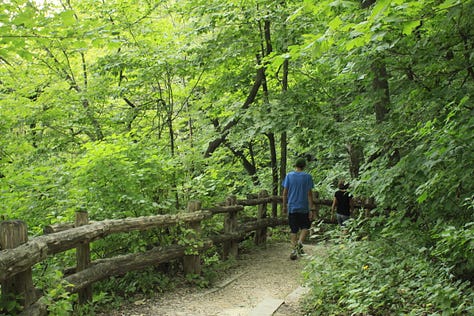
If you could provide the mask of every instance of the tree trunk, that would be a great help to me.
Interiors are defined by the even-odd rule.
[[[361,163],[363,160],[363,148],[359,145],[361,144],[353,143],[348,143],[346,146],[347,151],[349,155],[349,169],[351,177],[351,178],[355,179],[359,177],[359,172]]]
[[[275,137],[273,133],[267,133],[266,135],[269,140],[270,152],[271,159],[272,179],[272,195],[276,196],[277,194],[278,196],[279,179],[278,174],[277,157],[276,150],[276,144]],[[277,205],[273,203],[272,206],[272,215],[276,216],[277,210],[277,208],[276,210]]]
[[[280,134],[280,182],[279,187],[280,191],[280,195],[282,195],[283,188],[281,184],[286,176],[287,162],[287,152],[288,148],[287,132],[285,131]],[[281,85],[282,95],[286,94],[288,90],[289,63],[289,59],[284,59],[282,66],[282,76]],[[284,16],[282,20],[283,20],[282,31],[283,29],[283,45],[282,50],[284,53],[288,53],[288,45],[287,38],[288,40],[286,20],[287,22],[287,16]],[[286,13],[286,1],[284,0],[280,2],[283,7]]]
[[[281,133],[280,140],[280,181],[282,182],[286,176],[287,162],[287,149],[288,145],[287,136],[287,131]],[[289,62],[287,58],[283,63],[283,70],[282,89],[282,93],[285,94],[288,90],[288,82]],[[283,188],[280,184],[280,196],[282,193]]]
[[[373,89],[376,94],[376,100],[374,106],[377,124],[384,121],[388,112],[388,106],[390,102],[390,98],[388,80],[388,76],[385,63],[382,59],[377,59],[372,63],[371,67],[374,76],[373,81]]]
[[[272,195],[278,195],[278,191],[279,181],[277,161],[276,146],[275,136],[273,132],[268,132],[264,135],[266,135],[269,141],[270,159],[271,163],[272,179]],[[273,50],[271,38],[271,31],[270,26],[271,24],[269,20],[264,20],[263,40],[265,45],[262,44],[262,55],[265,57],[272,53]],[[267,84],[265,70],[263,80],[262,87],[264,94],[264,100],[270,111],[269,93]],[[272,212],[276,217],[277,209],[277,205],[272,203]]]
[[[376,2],[376,0],[361,0],[361,7],[364,9],[368,8]]]
[[[252,162],[248,160],[243,151],[234,149],[228,142],[225,142],[226,147],[232,152],[234,156],[241,160],[242,163],[244,167],[247,172],[251,177],[254,185],[258,185],[259,183],[258,176],[257,178],[256,172],[256,168],[252,158]]]

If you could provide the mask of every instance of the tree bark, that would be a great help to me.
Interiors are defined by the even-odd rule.
[[[272,178],[272,195],[276,196],[277,194],[278,196],[279,179],[278,170],[277,160],[276,145],[275,137],[273,133],[267,133],[266,135],[269,141],[270,153],[271,164]],[[277,211],[276,204],[272,204],[272,215],[276,217]]]
[[[283,190],[282,183],[286,175],[287,163],[287,149],[288,147],[287,132],[285,131],[281,133],[280,138],[280,181],[279,185],[280,195],[282,195]],[[282,75],[281,86],[282,94],[285,95],[288,90],[289,64],[289,59],[286,58],[283,62],[282,67]],[[286,26],[287,17],[285,16],[283,20],[283,44],[282,51],[286,54],[288,51],[288,45],[287,24]],[[286,9],[286,1],[281,1],[281,5]]]
[[[287,162],[287,149],[288,145],[287,136],[287,132],[285,131],[280,134],[280,178],[281,184],[286,176]],[[282,91],[284,95],[288,90],[288,78],[289,66],[289,62],[286,58],[283,64],[283,68]],[[282,194],[283,188],[280,184],[279,186],[280,190],[280,195]]]
[[[346,146],[347,151],[349,155],[349,169],[351,177],[351,178],[355,179],[359,177],[360,166],[364,156],[363,155],[363,149],[359,144],[353,143],[348,143]]]
[[[374,107],[376,118],[377,123],[380,123],[384,121],[388,112],[388,106],[390,102],[389,86],[388,81],[388,76],[385,63],[382,59],[376,59],[372,64],[371,68],[373,72],[374,76],[373,81],[373,89],[376,94],[377,99],[375,102]]]
[[[226,140],[225,144],[228,149],[232,152],[234,156],[240,159],[244,167],[247,172],[251,177],[254,184],[254,185],[258,185],[259,183],[258,176],[257,178],[256,172],[256,168],[255,164],[254,164],[248,160],[243,151],[234,149]]]
[[[361,7],[364,9],[368,8],[376,2],[376,0],[361,0]]]

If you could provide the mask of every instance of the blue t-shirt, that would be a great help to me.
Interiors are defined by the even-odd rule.
[[[314,185],[311,175],[305,172],[300,172],[292,171],[287,174],[283,182],[282,186],[288,190],[288,213],[305,213],[309,212],[308,192],[313,189]]]

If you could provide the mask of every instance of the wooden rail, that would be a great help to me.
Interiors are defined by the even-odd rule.
[[[77,212],[75,224],[68,223],[54,226],[49,226],[44,229],[46,234],[29,240],[26,224],[21,221],[0,221],[0,262],[0,279],[2,291],[2,301],[16,299],[23,309],[20,315],[46,315],[46,307],[38,301],[40,295],[33,285],[31,267],[51,256],[72,249],[76,249],[76,267],[74,273],[65,277],[68,284],[67,290],[71,293],[77,293],[81,304],[92,300],[92,284],[103,279],[135,270],[139,270],[183,257],[183,269],[186,274],[201,274],[201,261],[198,253],[216,244],[222,244],[222,255],[224,259],[238,256],[238,243],[251,232],[255,232],[254,240],[256,244],[266,243],[267,228],[287,224],[287,219],[275,216],[268,217],[267,205],[281,203],[281,197],[268,195],[266,191],[261,191],[256,199],[238,200],[231,195],[222,205],[203,210],[199,201],[190,201],[186,212],[174,215],[160,215],[102,221],[98,222],[89,222],[86,212]],[[129,254],[99,260],[91,261],[90,254],[90,243],[112,234],[141,231],[177,225],[183,225],[193,231],[196,239],[194,245],[171,245],[163,247],[155,247],[145,252]],[[204,236],[201,230],[201,222],[217,214],[224,214],[224,231],[217,235]],[[238,214],[248,206],[257,206],[256,218],[244,224],[239,224]],[[330,206],[332,201],[319,199],[315,192],[314,199],[316,206]],[[360,202],[355,206],[369,208],[376,207],[372,204]]]

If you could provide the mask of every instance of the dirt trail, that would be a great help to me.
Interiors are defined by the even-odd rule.
[[[247,253],[240,255],[236,266],[211,289],[185,288],[179,288],[175,290],[147,300],[140,300],[115,312],[111,316],[149,316],[153,315],[168,316],[241,316],[248,315],[260,302],[270,298],[283,300],[301,286],[303,281],[301,273],[307,259],[303,258],[293,261],[289,260],[290,248],[289,243],[270,243],[264,248],[259,248],[251,250]],[[287,315],[297,316],[302,314],[298,307],[298,303],[288,303],[282,305],[274,315],[282,316]],[[306,245],[305,250],[309,256],[318,252],[324,251],[323,246]]]

